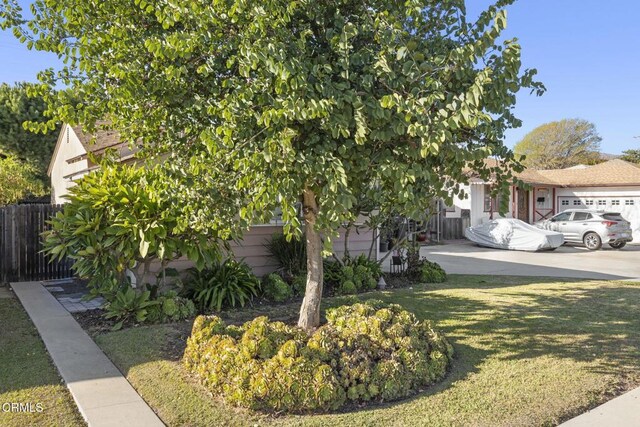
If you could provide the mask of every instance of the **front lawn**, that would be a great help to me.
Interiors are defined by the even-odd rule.
[[[179,360],[189,328],[187,324],[147,326],[99,335],[95,339],[168,426],[189,425],[356,425],[555,425],[640,384],[640,283],[599,281],[562,282],[537,278],[473,276],[451,276],[447,283],[359,295],[361,299],[376,298],[400,304],[421,318],[433,319],[454,345],[456,355],[452,370],[443,382],[410,399],[351,412],[309,416],[268,416],[228,407],[211,397],[184,372]],[[295,319],[299,304],[275,307],[272,316],[280,319]],[[242,321],[266,310],[233,313],[228,320]],[[335,298],[324,301],[329,305],[344,303],[345,299]]]
[[[34,326],[18,300],[12,296],[8,297],[8,291],[4,288],[0,287],[0,323],[0,426],[80,426],[85,424],[77,409],[69,392],[62,381],[47,352]],[[11,412],[11,403],[23,404],[22,410],[28,412]],[[39,413],[38,404],[42,405]]]

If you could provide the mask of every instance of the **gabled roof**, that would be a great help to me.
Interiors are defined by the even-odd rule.
[[[109,121],[102,120],[96,122],[96,132],[92,134],[85,132],[81,126],[70,126],[63,123],[48,169],[48,175],[51,176],[52,168],[60,146],[64,134],[67,129],[75,134],[85,150],[86,153],[64,160],[70,162],[85,158],[89,152],[98,155],[103,154],[106,150],[110,148],[126,150],[128,143],[120,141],[120,135],[117,131],[108,129]]]
[[[126,144],[120,141],[120,134],[114,130],[108,129],[109,121],[96,121],[96,132],[92,134],[86,133],[81,126],[73,126],[71,128],[76,135],[86,151],[88,153],[100,154],[109,148]]]
[[[620,159],[613,159],[606,162],[590,166],[579,168],[556,169],[546,170],[526,170],[517,176],[522,180],[531,184],[538,184],[562,187],[591,187],[614,186],[640,186],[640,166]]]

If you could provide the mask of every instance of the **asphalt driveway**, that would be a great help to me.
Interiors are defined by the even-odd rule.
[[[581,247],[563,246],[552,252],[524,252],[483,248],[469,242],[457,242],[442,245],[422,247],[420,253],[428,259],[437,262],[450,274],[514,275],[523,276],[542,276],[597,279],[640,279],[640,245],[627,246],[619,251],[607,247],[593,252]]]

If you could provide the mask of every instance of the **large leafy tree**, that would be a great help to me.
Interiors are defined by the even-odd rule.
[[[35,133],[22,126],[26,122],[41,122],[46,120],[44,113],[47,108],[45,101],[41,96],[29,97],[28,92],[34,89],[34,84],[20,83],[13,85],[2,83],[0,87],[0,152],[14,155],[34,166],[39,176],[43,178],[46,176],[46,168],[51,158],[57,137],[56,133]]]
[[[208,189],[228,187],[238,209],[237,229],[269,219],[274,208],[281,207],[287,236],[305,235],[307,247],[307,287],[298,324],[309,331],[318,325],[322,284],[322,254],[341,225],[353,220],[361,204],[412,217],[424,212],[434,197],[451,198],[466,180],[465,168],[473,167],[484,177],[494,174],[505,192],[519,166],[503,143],[504,130],[521,125],[512,112],[516,94],[523,86],[541,92],[544,88],[533,80],[534,71],[521,71],[520,48],[516,40],[499,41],[507,20],[504,7],[512,1],[499,0],[474,22],[467,21],[463,0],[343,0],[338,2],[270,0],[118,1],[37,0],[27,22],[12,0],[5,0],[4,23],[33,48],[55,52],[68,61],[65,69],[42,72],[42,90],[56,119],[88,125],[106,115],[125,138],[145,143],[147,156],[168,156],[173,172],[191,177],[181,193],[184,220],[194,227],[218,228],[218,217],[207,213],[207,206],[215,206],[225,194]],[[71,87],[82,103],[70,103],[66,93],[50,91],[59,81]],[[503,160],[503,168],[489,169],[482,160],[491,154]]]
[[[622,152],[622,156],[620,157],[621,159],[626,161],[640,164],[640,149],[627,149]]]
[[[581,164],[591,164],[600,162],[600,143],[601,139],[594,124],[582,119],[565,119],[544,124],[536,128],[526,135],[514,148],[516,154],[526,156],[523,162],[526,166],[535,169],[557,169],[569,167]]]
[[[0,206],[18,202],[30,196],[42,196],[44,193],[44,187],[41,181],[37,178],[38,173],[35,167],[19,159],[14,156],[0,155]]]

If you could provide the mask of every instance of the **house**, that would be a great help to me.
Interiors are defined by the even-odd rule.
[[[640,166],[618,159],[613,159],[593,166],[581,165],[563,169],[541,170],[526,170],[517,177],[528,184],[529,188],[512,187],[509,196],[508,204],[510,208],[506,216],[517,218],[529,223],[534,223],[551,217],[564,210],[574,208],[604,210],[621,213],[624,218],[630,221],[633,232],[633,243],[640,243]],[[499,216],[500,200],[490,196],[492,183],[472,176],[466,191],[469,195],[469,199],[455,203],[470,205],[471,226]]]
[[[71,126],[64,124],[59,135],[48,170],[48,174],[51,179],[51,204],[63,204],[67,202],[65,196],[78,179],[101,167],[92,160],[103,155],[109,150],[115,153],[116,157],[120,162],[129,163],[135,162],[135,149],[131,149],[129,145],[120,141],[119,135],[116,131],[103,129],[98,130],[95,134],[88,134],[79,126]],[[251,266],[255,274],[260,276],[274,271],[278,264],[269,256],[264,244],[274,233],[282,233],[283,222],[276,216],[269,224],[254,225],[244,234],[243,239],[240,243],[231,242],[234,255]],[[356,256],[363,253],[368,254],[374,238],[374,231],[360,229],[355,232],[351,232],[349,238],[349,250],[351,255]],[[336,255],[341,255],[344,247],[344,232],[340,232],[339,238],[333,241]],[[180,260],[173,263],[171,267],[182,270],[193,265],[187,260]],[[161,265],[157,264],[151,268],[159,271]],[[106,122],[98,122],[99,127]],[[374,252],[379,246],[374,245]]]
[[[116,131],[108,130],[98,130],[95,135],[85,133],[80,126],[71,126],[65,123],[61,129],[48,169],[47,173],[51,180],[51,204],[60,204],[65,203],[64,196],[68,194],[68,190],[73,186],[76,180],[99,167],[92,159],[93,156],[99,157],[103,155],[109,150],[114,151],[122,162],[133,162],[135,157],[134,153],[127,144],[120,141],[119,135]],[[106,122],[98,122],[96,126],[102,126]]]

